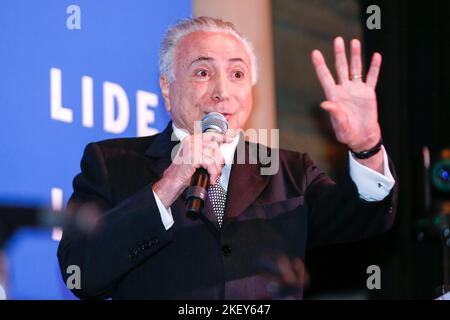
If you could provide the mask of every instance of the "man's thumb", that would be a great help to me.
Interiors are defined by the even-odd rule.
[[[338,112],[338,108],[337,104],[331,101],[323,101],[322,103],[321,101],[320,107],[325,110],[331,113],[336,113],[337,110]]]

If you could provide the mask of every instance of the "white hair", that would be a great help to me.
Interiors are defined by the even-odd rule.
[[[258,74],[257,63],[253,47],[249,40],[238,32],[232,23],[216,18],[202,16],[180,21],[168,29],[161,44],[159,59],[160,74],[171,82],[175,79],[174,71],[175,51],[178,44],[182,38],[191,33],[196,32],[219,32],[231,34],[242,43],[250,58],[252,83],[253,85],[256,83]]]

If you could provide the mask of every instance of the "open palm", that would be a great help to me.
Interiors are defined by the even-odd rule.
[[[326,100],[321,103],[321,107],[329,113],[331,121],[336,137],[338,141],[345,144],[352,150],[359,151],[371,148],[380,140],[381,134],[380,128],[378,123],[377,108],[377,102],[375,90],[382,59],[380,53],[375,53],[372,58],[371,64],[365,82],[362,78],[361,45],[359,41],[355,39],[351,41],[350,77],[345,50],[345,46],[343,38],[339,37],[334,40],[335,63],[336,71],[339,82],[336,83],[327,66],[322,54],[319,50],[312,51],[312,59],[316,72],[325,94]]]

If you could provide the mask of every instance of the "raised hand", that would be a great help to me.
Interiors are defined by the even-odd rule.
[[[336,71],[338,79],[338,83],[336,83],[327,66],[322,53],[318,50],[314,50],[311,56],[314,67],[327,99],[321,103],[321,107],[329,113],[331,121],[337,140],[342,143],[347,145],[350,149],[356,152],[369,149],[373,147],[379,142],[381,135],[377,112],[377,102],[375,90],[381,64],[382,58],[379,53],[374,53],[372,57],[371,65],[364,81],[362,74],[363,70],[361,56],[361,44],[359,40],[353,39],[351,42],[350,69],[348,66],[344,41],[341,37],[337,37],[334,41],[335,63]]]

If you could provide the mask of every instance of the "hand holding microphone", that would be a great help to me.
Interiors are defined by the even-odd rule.
[[[219,149],[220,144],[232,142],[233,138],[230,134],[226,134],[228,127],[226,119],[222,114],[213,111],[202,118],[202,133],[195,133],[184,138],[176,156],[172,163],[165,171],[162,178],[153,185],[153,190],[167,209],[187,187],[190,187],[187,198],[188,202],[188,211],[195,213],[199,213],[203,205],[203,202],[206,197],[206,189],[210,181],[215,181],[221,174],[222,168],[224,164],[224,159]]]
[[[187,212],[193,214],[200,214],[202,209],[203,208],[207,193],[207,188],[209,184],[209,179],[210,175],[214,183],[220,175],[224,161],[219,149],[219,145],[216,141],[213,152],[217,150],[220,155],[219,162],[215,164],[216,169],[209,172],[203,167],[198,168],[192,177],[191,185],[188,190],[187,199]],[[228,124],[225,117],[221,114],[216,112],[212,112],[203,117],[202,122],[202,133],[212,133],[224,136],[228,129]]]

